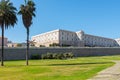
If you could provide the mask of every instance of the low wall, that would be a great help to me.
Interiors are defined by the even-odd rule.
[[[30,48],[29,57],[29,59],[31,55],[34,54],[41,54],[39,55],[44,54],[48,52],[53,53],[61,53],[70,52],[75,53],[73,54],[77,57],[84,56],[98,56],[113,55],[120,55],[120,48],[76,48],[78,47],[74,48],[70,47],[71,48]],[[25,50],[25,48],[5,48],[4,53],[5,51],[4,55],[4,59],[7,60],[16,60],[25,59],[26,48]],[[1,48],[0,50],[0,55],[1,53]]]

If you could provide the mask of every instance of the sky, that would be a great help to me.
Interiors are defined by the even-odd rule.
[[[116,39],[116,38],[120,38],[120,0],[32,0],[35,2],[36,6],[36,13],[35,11],[36,16],[37,17],[33,18],[33,23],[30,28],[30,38],[35,35],[49,31],[57,29],[63,29],[73,31],[78,31],[83,30],[85,33],[98,36],[106,37]],[[10,28],[6,30],[5,31],[5,37],[7,37],[9,41],[21,43],[26,41],[26,30],[23,25],[22,21],[21,16],[17,16],[18,20],[17,24],[13,27],[15,28]],[[24,0],[10,0],[18,10],[21,8],[19,8],[21,4],[24,4]],[[1,34],[1,29],[0,32]]]

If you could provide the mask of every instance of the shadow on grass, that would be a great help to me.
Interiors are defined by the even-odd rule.
[[[64,64],[66,63],[60,64],[51,64],[48,66],[70,66],[73,65],[71,66],[78,65],[87,65],[94,64],[92,65],[97,64],[104,64],[113,63],[111,62],[93,62],[89,63],[76,63]]]
[[[87,62],[85,63],[64,63],[58,64],[60,63],[56,64],[45,64],[47,65],[43,64],[31,64],[30,62],[29,66],[24,65],[26,64],[21,64],[17,65],[13,64],[9,65],[11,64],[8,65],[6,63],[4,67],[28,67],[32,66],[30,67],[35,66],[73,66],[80,65],[78,66],[83,65],[81,66],[86,65],[93,65],[97,64],[97,65],[101,64],[105,64],[114,63],[112,62]]]

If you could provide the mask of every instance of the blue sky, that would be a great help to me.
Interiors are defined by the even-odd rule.
[[[116,38],[120,38],[120,0],[34,0],[34,1],[36,4],[36,8],[37,8],[36,12],[36,16],[33,20],[33,23],[30,29],[30,37],[38,34],[53,30],[58,29],[63,29],[73,31],[77,31],[82,30],[89,34],[106,37],[116,39]],[[5,30],[5,36],[10,40],[14,42],[25,42],[26,40],[26,31],[22,23],[21,16],[18,16],[18,21],[17,26],[16,24],[14,28],[11,28],[7,30]],[[11,0],[12,3],[13,1],[14,6],[18,8],[16,9],[19,9],[20,4],[24,3],[24,0]]]

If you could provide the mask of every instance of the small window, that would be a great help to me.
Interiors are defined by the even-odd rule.
[[[63,36],[62,39],[63,41]]]
[[[68,41],[68,36],[67,39]]]

